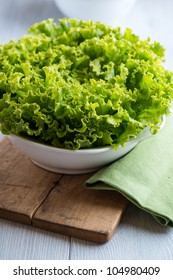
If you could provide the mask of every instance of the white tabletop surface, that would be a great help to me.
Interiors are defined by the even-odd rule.
[[[95,259],[99,260],[110,259],[114,260],[135,259],[142,260],[173,259],[173,228],[160,226],[152,216],[130,204],[121,222],[112,239],[105,244],[101,245],[49,232],[31,228],[23,225],[0,219],[0,260],[22,259],[25,260],[29,259],[70,260],[82,260]],[[150,37],[154,40],[159,41],[166,49],[166,60],[165,67],[173,70],[173,0],[137,0],[133,9],[120,25],[127,27],[131,27],[135,33],[144,38]],[[34,23],[49,18],[53,18],[58,19],[63,16],[61,12],[56,7],[53,0],[0,0],[0,43],[5,43],[12,39],[17,39],[24,35],[29,26]]]

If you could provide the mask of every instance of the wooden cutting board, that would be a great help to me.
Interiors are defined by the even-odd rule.
[[[113,235],[127,206],[127,200],[115,191],[91,190],[84,188],[84,182],[93,174],[71,175],[66,175],[58,174],[44,170],[36,166],[24,155],[11,144],[6,136],[0,143],[0,217],[6,219],[51,231],[83,239],[102,243],[108,241]]]

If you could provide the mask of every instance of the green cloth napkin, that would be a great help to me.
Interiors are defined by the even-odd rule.
[[[104,189],[117,191],[124,195],[127,199],[142,209],[152,214],[155,219],[162,225],[167,226],[165,225],[173,226],[173,115],[167,119],[165,127],[157,134],[141,142],[130,152],[119,160],[100,170],[85,182],[86,187],[91,189]]]

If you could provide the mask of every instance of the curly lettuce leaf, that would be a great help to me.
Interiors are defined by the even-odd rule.
[[[63,18],[57,24],[51,19],[35,24],[29,29],[28,34],[16,42],[12,41],[0,46],[0,129],[5,134],[14,134],[24,136],[39,142],[63,148],[74,149],[101,147],[110,145],[116,149],[119,145],[123,145],[132,138],[137,136],[145,127],[149,127],[153,133],[157,132],[162,116],[169,114],[169,110],[173,97],[173,73],[165,69],[162,65],[164,58],[164,48],[157,42],[152,43],[150,39],[142,40],[128,28],[123,33],[120,28],[113,28],[97,22]]]

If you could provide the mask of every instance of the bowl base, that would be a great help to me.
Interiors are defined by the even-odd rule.
[[[33,160],[32,161],[33,163],[39,167],[43,168],[44,169],[55,173],[66,174],[73,174],[75,175],[80,174],[84,174],[96,171],[100,168],[96,168],[80,169],[72,169],[58,168],[47,166],[39,163]]]

